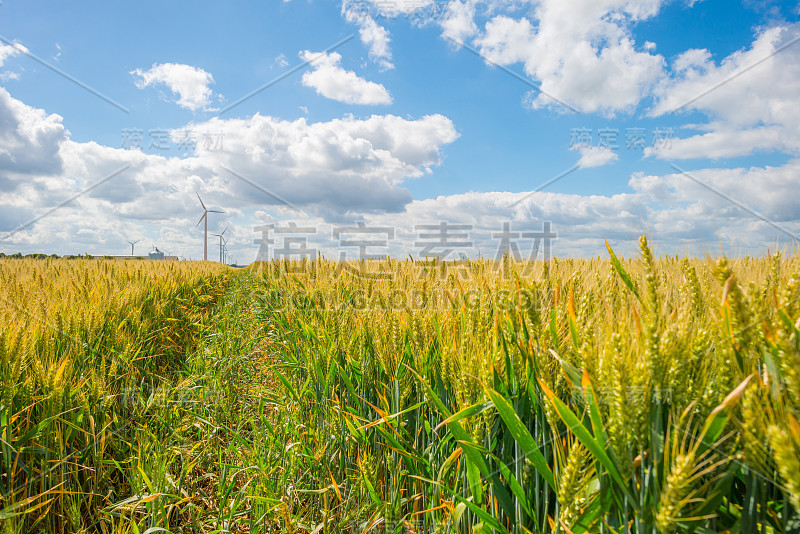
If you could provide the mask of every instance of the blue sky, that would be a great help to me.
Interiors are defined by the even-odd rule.
[[[397,229],[384,251],[395,255],[418,254],[416,225],[445,221],[470,225],[473,245],[451,254],[494,255],[493,234],[507,221],[516,229],[536,231],[548,220],[559,234],[552,251],[560,256],[602,254],[605,239],[632,254],[637,233],[647,232],[661,253],[757,253],[791,244],[800,231],[800,202],[795,200],[800,168],[800,41],[797,1],[530,0],[267,1],[224,5],[201,2],[114,4],[4,0],[0,7],[0,182],[0,248],[1,252],[124,253],[127,239],[142,239],[140,253],[154,245],[184,257],[202,258],[202,233],[193,227],[202,213],[194,193],[226,213],[210,220],[213,232],[228,227],[230,253],[242,264],[256,258],[255,225],[296,223],[317,228],[307,245],[336,258],[341,252],[331,228],[358,223]],[[228,110],[231,104],[303,63],[296,71]],[[534,189],[569,170],[565,176],[538,193]],[[634,131],[645,147],[626,147]],[[124,167],[122,173],[94,188],[106,176]],[[571,110],[538,92],[539,87]],[[139,132],[142,148],[130,139]]]

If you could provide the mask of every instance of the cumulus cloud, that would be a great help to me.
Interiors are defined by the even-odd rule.
[[[27,53],[29,51],[24,46],[18,43],[15,43],[7,45],[0,42],[0,67],[2,67],[7,59],[14,56],[21,54]]]
[[[193,228],[199,214],[194,192],[200,192],[207,204],[225,208],[226,214],[211,220],[213,224],[231,225],[234,244],[252,259],[255,255],[251,218],[254,212],[318,226],[318,246],[336,257],[329,226],[360,221],[398,229],[391,253],[401,256],[419,251],[416,225],[444,221],[473,225],[471,255],[494,257],[498,244],[492,235],[510,220],[513,230],[541,231],[543,222],[549,220],[558,236],[552,251],[559,256],[602,254],[604,238],[635,253],[635,235],[645,231],[656,237],[659,252],[686,252],[685,243],[694,244],[693,252],[715,251],[717,242],[736,239],[737,251],[758,252],[783,234],[725,197],[747,204],[749,209],[796,234],[800,231],[800,215],[795,197],[800,160],[793,159],[783,165],[727,169],[704,166],[690,171],[693,178],[679,173],[631,176],[626,192],[612,195],[512,192],[470,192],[414,201],[405,184],[423,177],[442,162],[442,148],[459,137],[451,120],[439,114],[413,119],[388,115],[311,122],[306,119],[290,121],[259,115],[238,119],[213,119],[190,126],[197,131],[223,132],[223,144],[219,149],[200,145],[187,158],[177,158],[72,141],[60,117],[28,106],[0,90],[0,236],[95,185],[104,177],[123,168],[119,175],[0,244],[2,252],[44,250],[65,253],[129,251],[125,237],[145,235],[161,248],[197,257],[201,236]],[[770,121],[744,120],[721,108],[702,136],[720,135],[729,131],[753,131],[769,140],[762,147],[778,146],[777,134],[766,131],[789,127],[789,119],[779,121],[780,109],[775,110]],[[698,71],[702,77],[719,68],[704,52],[694,52],[680,59],[680,73]],[[581,168],[613,163],[617,154],[597,148],[581,152]],[[762,106],[791,101],[777,66],[777,86]],[[332,55],[324,57],[338,70],[340,60]],[[707,155],[711,149],[696,144],[694,150]],[[710,103],[696,109],[711,113]],[[185,128],[171,132],[179,140]],[[756,143],[758,139],[745,137],[743,142]],[[740,142],[732,135],[725,143]],[[695,179],[722,193],[716,194]]]
[[[464,2],[457,0],[452,0],[447,4],[440,23],[443,36],[460,43],[464,42],[476,34],[478,30],[477,26],[474,20],[475,14],[475,3],[471,0]]]
[[[359,25],[359,35],[362,42],[369,50],[369,55],[371,59],[379,64],[385,70],[393,69],[392,56],[390,45],[391,39],[388,30],[377,23],[369,12],[362,9],[363,4],[357,4],[349,0],[343,0],[342,5],[342,13],[348,23]]]
[[[341,55],[335,52],[331,53],[315,53],[303,50],[300,54],[301,59],[310,63],[313,69],[303,74],[302,81],[304,86],[316,89],[317,93],[323,96],[343,103],[363,105],[388,105],[392,103],[392,99],[389,93],[383,85],[363,79],[352,71],[347,71],[340,66]]]
[[[800,172],[800,160],[794,159],[781,166],[722,168],[704,168],[663,176],[637,175],[631,178],[629,184],[633,189],[666,207],[683,206],[692,206],[695,211],[694,220],[704,216],[710,220],[732,218],[751,218],[747,211],[736,205],[737,202],[768,219],[779,222],[800,222],[800,207],[791,189],[797,185],[797,177]]]
[[[358,21],[360,26],[359,33],[361,41],[369,48],[369,54],[371,58],[379,63],[381,67],[385,70],[393,69],[392,56],[390,45],[390,39],[388,30],[384,27],[376,23],[372,17],[366,17]]]
[[[735,247],[726,253],[763,253],[765,244],[792,243],[789,234],[800,235],[800,210],[792,193],[800,167],[800,161],[794,160],[782,166],[728,169],[710,168],[690,172],[694,179],[679,173],[660,176],[636,174],[629,181],[630,192],[612,195],[588,195],[542,192],[471,192],[413,201],[401,213],[368,215],[365,219],[372,225],[397,228],[398,242],[392,252],[395,256],[417,255],[419,247],[415,247],[416,225],[442,222],[471,225],[470,239],[474,245],[465,251],[469,256],[496,257],[499,243],[493,234],[501,231],[503,223],[510,222],[512,231],[542,231],[544,222],[550,222],[552,231],[559,236],[553,243],[553,254],[560,256],[582,256],[604,254],[604,239],[626,254],[637,254],[637,235],[647,232],[657,245],[657,253],[718,253],[720,243]],[[722,194],[715,193],[694,180],[701,181]],[[520,244],[522,254],[526,256],[523,246],[530,247],[532,243]],[[748,207],[744,210],[729,199]]]
[[[383,0],[342,0],[342,13],[349,11],[358,14],[367,14],[390,19],[402,16],[412,15],[425,10],[431,7],[435,7],[436,0],[393,0],[389,1]]]
[[[136,69],[130,73],[137,77],[136,83],[138,88],[143,89],[149,86],[160,84],[166,85],[172,93],[178,95],[177,105],[193,111],[201,110],[212,111],[211,104],[213,92],[209,86],[214,83],[213,76],[202,69],[184,64],[164,63],[162,64],[155,64],[148,70]]]
[[[800,23],[788,26],[777,26],[759,31],[750,48],[737,51],[715,64],[708,50],[691,49],[677,57],[673,63],[674,76],[665,80],[655,89],[656,103],[650,112],[650,116],[663,116],[676,112],[700,111],[710,117],[710,122],[699,127],[707,132],[672,141],[673,145],[670,151],[646,151],[646,155],[675,159],[739,157],[760,151],[777,150],[791,154],[800,154],[800,109],[797,105],[797,89],[800,85],[800,46],[791,44],[800,36]]]
[[[420,225],[442,223],[468,225],[468,247],[458,248],[448,259],[462,254],[496,258],[500,244],[497,235],[508,222],[512,232],[542,232],[546,221],[557,236],[552,245],[552,253],[558,256],[587,256],[605,254],[606,239],[622,254],[638,254],[637,237],[643,233],[649,234],[657,253],[707,254],[718,253],[720,244],[731,245],[730,254],[763,253],[765,244],[791,243],[791,239],[781,229],[797,235],[800,231],[800,212],[792,194],[800,167],[800,160],[779,167],[758,167],[733,169],[713,168],[691,171],[692,179],[683,174],[652,175],[636,174],[629,179],[629,192],[611,195],[588,195],[547,192],[469,192],[411,201],[402,211],[394,213],[369,213],[342,223],[353,226],[355,221],[364,220],[368,226],[393,228],[395,235],[387,250],[370,250],[400,257],[420,257]],[[337,224],[321,218],[299,218],[287,213],[289,220],[321,229],[308,242],[328,257],[338,258],[342,251],[330,237],[330,227]],[[527,258],[535,244],[531,239],[518,241],[522,256]],[[720,192],[720,195],[694,181],[700,181]],[[747,205],[748,210],[743,210],[736,202]],[[271,220],[285,226],[286,221]]]
[[[257,247],[252,245],[253,213],[319,228],[311,245],[332,257],[338,257],[337,244],[331,237],[331,225],[354,225],[356,220],[397,229],[390,253],[400,256],[419,254],[417,225],[445,222],[471,225],[469,256],[495,257],[499,243],[493,235],[508,221],[513,231],[541,231],[546,220],[558,235],[552,253],[562,256],[601,254],[605,238],[622,252],[635,253],[636,236],[643,231],[655,236],[659,252],[714,252],[718,242],[736,241],[735,253],[763,251],[763,244],[786,238],[775,228],[724,197],[746,204],[749,209],[793,232],[800,233],[800,217],[795,192],[800,159],[778,167],[704,168],[690,171],[693,179],[677,172],[663,176],[636,174],[629,181],[629,191],[613,195],[588,195],[545,192],[470,192],[414,201],[403,184],[442,162],[441,148],[459,137],[450,120],[438,114],[414,120],[390,115],[357,119],[348,117],[325,122],[289,121],[258,115],[243,119],[214,119],[192,126],[200,130],[224,132],[223,148],[216,150],[200,145],[190,157],[179,159],[70,140],[60,117],[26,106],[4,91],[0,91],[0,131],[15,133],[0,140],[5,159],[0,174],[0,236],[98,183],[104,177],[124,167],[125,171],[0,244],[3,252],[44,250],[62,253],[125,253],[128,236],[140,236],[163,249],[195,258],[200,254],[202,234],[193,229],[199,213],[194,193],[199,191],[208,205],[224,208],[227,213],[212,219],[212,227],[231,225],[232,241],[244,260],[254,259]],[[526,256],[534,243],[519,243]],[[721,193],[716,194],[693,180],[697,179]]]
[[[4,252],[12,242],[15,246],[71,252],[61,237],[73,236],[68,242],[92,244],[94,253],[106,243],[123,238],[124,232],[137,233],[152,224],[191,236],[198,215],[194,191],[200,192],[208,204],[225,207],[229,217],[246,210],[261,209],[333,220],[357,213],[400,212],[412,199],[403,182],[423,176],[442,162],[441,149],[459,137],[452,122],[441,114],[416,119],[376,115],[363,119],[348,117],[325,122],[289,121],[258,115],[244,119],[215,119],[189,126],[196,131],[222,132],[223,146],[213,147],[198,144],[196,151],[184,159],[70,140],[58,116],[27,106],[0,88],[0,214],[0,235],[79,194],[78,199],[0,244]],[[186,134],[184,128],[170,132],[175,140]],[[122,169],[118,175],[101,185],[102,179]]]
[[[426,8],[435,2],[435,0],[396,0],[389,2],[382,0],[368,0],[378,7],[383,15],[389,17],[395,17],[401,14],[407,15]]]
[[[378,0],[359,1],[355,0],[342,0],[341,11],[347,22],[358,25],[360,38],[363,44],[368,47],[370,58],[384,69],[393,69],[390,32],[374,19],[393,19],[399,17],[403,17],[421,27],[437,20],[441,25],[445,36],[460,42],[475,34],[477,27],[474,22],[475,4],[479,0],[452,0],[448,2],[442,2],[438,0],[400,0],[389,2]]]
[[[28,53],[28,50],[22,45],[18,43],[7,44],[0,43],[0,67],[2,67],[8,58],[22,54]],[[4,71],[0,73],[0,81],[18,80],[20,76],[18,72]]]
[[[581,155],[577,165],[581,168],[587,168],[603,166],[617,161],[619,158],[617,153],[607,147],[596,147],[591,146],[587,147],[579,147],[578,149]]]
[[[400,209],[403,204],[392,204],[398,185],[408,178],[422,177],[432,167],[441,164],[441,147],[456,140],[458,135],[452,122],[441,114],[411,120],[391,115],[374,115],[366,119],[345,118],[311,124],[304,118],[293,121],[284,121],[269,117],[256,115],[248,119],[215,119],[195,125],[198,130],[224,131],[224,151],[211,150],[198,146],[197,157],[211,165],[225,165],[245,174],[256,175],[271,179],[269,187],[278,187],[280,195],[296,203],[327,203],[329,209],[347,211],[357,205],[369,205],[369,197],[375,191],[365,186],[388,187],[389,196],[378,201],[382,209]],[[358,189],[349,188],[359,181],[363,181]],[[339,201],[326,197],[332,193]],[[406,197],[404,189],[401,196]]]
[[[637,47],[630,30],[636,22],[653,17],[658,11],[663,0],[634,1],[630,0],[543,0],[536,3],[529,17],[516,17],[505,14],[497,14],[487,22],[482,34],[474,41],[488,60],[503,65],[522,63],[526,74],[541,82],[542,93],[534,102],[536,108],[555,104],[546,94],[550,94],[584,112],[612,115],[616,112],[633,110],[656,82],[664,75],[664,61],[662,56],[651,53],[650,47]]]
[[[62,162],[60,154],[61,144],[67,139],[66,131],[62,124],[62,118],[57,115],[47,115],[44,111],[32,108],[15,99],[4,89],[0,87],[0,172],[6,175],[4,180],[0,180],[0,192],[15,187],[21,182],[31,176],[50,176],[62,171]]]
[[[549,0],[501,2],[494,0],[450,0],[437,6],[436,23],[440,25],[443,36],[461,42],[469,42],[478,48],[489,62],[504,65],[522,64],[525,74],[541,83],[541,92],[531,92],[524,101],[535,108],[560,106],[551,96],[583,112],[611,115],[633,111],[644,102],[653,104],[648,113],[651,117],[698,111],[708,116],[708,123],[681,128],[685,136],[672,139],[670,149],[645,148],[645,156],[676,159],[721,158],[739,157],[774,150],[795,156],[800,154],[800,109],[796,104],[796,90],[800,83],[800,46],[791,46],[800,35],[800,24],[777,23],[757,29],[752,44],[716,62],[710,50],[688,49],[668,63],[656,52],[657,44],[649,41],[636,42],[632,31],[638,23],[655,17],[667,0]],[[428,13],[429,2],[383,2],[370,0],[365,16],[392,16]],[[342,12],[356,18],[354,4],[344,1]]]

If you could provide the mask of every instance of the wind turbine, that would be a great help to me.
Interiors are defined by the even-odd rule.
[[[228,239],[226,239],[219,234],[214,235],[219,235],[221,243],[220,244],[221,248],[220,249],[221,256],[221,260],[223,264],[227,265],[229,256],[227,248]]]
[[[131,256],[134,256],[134,245],[141,241],[142,240],[133,241],[129,241],[125,240],[131,245]]]
[[[204,261],[208,261],[208,244],[207,240],[208,230],[208,213],[225,213],[217,210],[208,210],[202,200],[197,193],[196,193],[199,200],[204,210],[204,215],[200,219],[197,224],[195,228],[202,222],[205,220],[204,231]]]
[[[226,265],[227,263],[228,254],[227,249],[227,244],[228,240],[222,238],[221,249],[222,263]]]
[[[211,234],[220,238],[220,262],[224,264],[223,253],[223,236],[225,233],[229,228],[227,227],[225,229],[222,233],[218,234]]]

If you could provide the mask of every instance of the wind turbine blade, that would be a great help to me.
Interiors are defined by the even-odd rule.
[[[207,209],[201,198],[199,197],[199,193],[196,193],[197,196],[204,210],[207,211]]]
[[[226,212],[215,210],[206,210],[210,213],[219,213],[221,214]]]
[[[196,225],[195,227],[196,229],[199,225],[207,215],[207,213],[204,213],[204,214],[200,219]]]
[[[224,235],[227,231],[229,228],[230,227],[226,227],[222,232],[220,235]]]

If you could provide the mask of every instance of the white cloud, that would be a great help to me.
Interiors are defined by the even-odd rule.
[[[648,157],[653,156],[663,159],[714,159],[738,157],[759,151],[768,151],[778,149],[791,153],[799,150],[796,142],[787,136],[784,128],[771,126],[746,129],[736,129],[724,124],[712,124],[713,131],[688,137],[671,139],[665,147],[646,147],[643,154]]]
[[[179,96],[177,104],[182,107],[194,111],[200,110],[213,111],[211,107],[211,101],[213,93],[209,86],[214,83],[212,75],[202,69],[188,65],[171,63],[155,64],[148,70],[136,69],[130,73],[137,76],[136,85],[141,89],[156,84],[163,83],[175,94]]]
[[[357,213],[402,211],[412,198],[402,182],[423,176],[442,161],[441,148],[459,136],[450,120],[438,114],[414,120],[390,115],[357,119],[350,117],[311,124],[305,119],[286,121],[259,115],[244,119],[216,119],[187,126],[197,132],[222,132],[223,146],[211,148],[199,143],[196,152],[184,159],[108,147],[93,142],[81,143],[70,140],[59,116],[29,107],[0,89],[0,222],[0,236],[92,186],[115,171],[127,167],[123,173],[91,190],[8,241],[0,241],[0,249],[7,253],[11,247],[62,252],[97,252],[108,250],[106,243],[119,243],[126,233],[142,233],[155,225],[197,240],[193,228],[198,216],[194,191],[200,191],[207,203],[225,207],[226,215],[217,221],[258,208],[299,216],[307,216],[283,204],[280,198],[311,215],[333,220]],[[176,140],[186,133],[184,128],[171,132]],[[168,250],[181,243],[157,243]],[[239,173],[243,180],[223,168]]]
[[[590,146],[586,147],[580,147],[576,148],[580,151],[581,156],[578,162],[579,168],[587,168],[603,166],[617,161],[619,158],[617,153],[607,147],[601,147]]]
[[[496,257],[499,241],[493,234],[501,231],[503,223],[510,222],[512,231],[542,231],[544,222],[549,221],[558,237],[553,243],[552,253],[560,257],[606,255],[604,242],[607,238],[619,254],[638,255],[638,236],[647,232],[658,253],[706,254],[718,253],[720,243],[730,245],[729,254],[762,253],[776,243],[791,243],[791,239],[775,227],[735,205],[726,196],[745,204],[752,210],[790,232],[800,233],[800,210],[792,194],[800,167],[800,160],[780,167],[729,169],[703,169],[692,172],[692,176],[723,193],[719,196],[680,173],[661,176],[633,175],[629,182],[630,192],[612,195],[588,195],[545,192],[469,192],[411,201],[401,211],[390,213],[369,213],[348,218],[346,225],[362,219],[370,226],[395,228],[396,236],[387,252],[397,257],[418,256],[420,249],[417,225],[446,223],[471,225],[468,239],[473,245],[455,251],[470,256]],[[322,218],[295,219],[296,215],[288,214],[289,220],[324,228],[312,241],[327,257],[338,258],[342,251],[330,237],[329,222]],[[529,240],[519,243],[521,255],[527,256],[533,243]]]
[[[225,141],[218,151],[199,145],[196,152],[183,160],[70,140],[60,117],[25,105],[0,89],[0,235],[72,197],[124,165],[128,170],[0,244],[2,252],[43,251],[65,253],[123,253],[130,248],[123,241],[133,235],[145,237],[144,248],[152,245],[197,259],[201,250],[201,235],[193,228],[199,215],[194,192],[198,190],[208,204],[225,208],[226,214],[212,219],[212,225],[231,225],[238,257],[254,258],[252,213],[269,212],[271,216],[319,225],[319,248],[333,247],[329,225],[359,220],[399,229],[392,251],[398,255],[418,252],[415,225],[443,221],[473,225],[471,255],[495,256],[498,241],[490,235],[500,230],[503,222],[512,221],[512,229],[541,231],[542,221],[551,221],[558,236],[552,252],[560,256],[601,254],[606,237],[620,253],[635,253],[638,233],[650,232],[662,253],[715,251],[719,242],[734,242],[734,253],[764,252],[764,243],[787,242],[778,230],[727,200],[726,195],[794,233],[800,232],[800,208],[795,200],[800,158],[781,166],[728,169],[701,168],[691,171],[692,176],[722,193],[717,195],[681,173],[658,176],[634,174],[625,193],[608,195],[513,192],[471,192],[415,201],[404,185],[409,179],[424,178],[429,169],[442,163],[441,148],[459,137],[450,119],[437,114],[414,120],[390,115],[358,119],[350,117],[323,122],[289,121],[259,115],[242,119],[214,119],[189,126],[198,131],[223,132]],[[595,149],[585,163],[612,162],[614,155]],[[224,166],[255,183],[256,187],[224,170]],[[281,197],[304,212],[281,204]]]
[[[749,49],[737,51],[716,64],[708,50],[691,49],[677,57],[673,64],[676,75],[664,81],[654,90],[658,101],[650,112],[650,116],[664,116],[676,112],[700,111],[710,117],[710,122],[700,127],[708,132],[672,141],[672,149],[658,152],[649,149],[645,154],[672,159],[695,158],[720,158],[744,156],[758,151],[777,150],[795,155],[800,154],[800,108],[797,103],[800,80],[800,44],[788,44],[800,36],[800,23],[789,26],[778,26],[760,31]]]
[[[6,187],[17,186],[20,180],[32,175],[47,176],[60,173],[62,168],[60,153],[61,144],[67,137],[66,131],[62,124],[62,118],[57,115],[47,115],[44,111],[32,108],[15,99],[4,89],[0,87],[0,171],[4,176],[0,176],[0,191],[7,191]]]
[[[392,56],[390,45],[390,39],[388,30],[384,27],[376,23],[372,17],[366,17],[359,21],[360,28],[359,33],[362,42],[369,47],[369,54],[371,58],[379,63],[384,70],[393,69]]]
[[[794,235],[800,234],[800,207],[795,200],[796,177],[800,171],[800,160],[794,160],[783,166],[730,169],[703,169],[691,172],[692,176],[723,194],[719,195],[681,174],[659,176],[635,175],[629,180],[630,192],[607,196],[536,192],[471,192],[413,201],[401,213],[368,215],[364,218],[373,225],[397,227],[398,242],[393,254],[402,257],[411,252],[416,254],[414,225],[441,222],[472,225],[471,239],[475,245],[465,252],[472,256],[495,257],[499,241],[492,238],[492,232],[499,232],[504,222],[510,222],[512,231],[541,231],[543,221],[550,221],[558,238],[553,244],[553,253],[559,256],[587,256],[605,254],[604,240],[608,239],[617,250],[625,254],[638,254],[637,236],[646,232],[656,244],[658,253],[706,254],[718,252],[720,243],[732,246],[728,254],[761,253],[776,243],[791,244],[791,238],[771,224],[749,213],[724,197],[729,197]]]
[[[640,175],[632,177],[629,183],[636,191],[667,207],[682,206],[693,206],[695,214],[690,220],[698,220],[703,217],[713,220],[723,221],[738,218],[749,219],[753,217],[729,200],[733,199],[767,218],[779,222],[800,222],[800,207],[793,192],[797,185],[797,177],[800,173],[800,160],[795,159],[781,166],[752,167],[748,168],[709,168],[689,171],[685,174],[677,173],[659,177]],[[717,190],[718,194],[709,189]]]
[[[345,118],[311,124],[304,118],[289,122],[258,115],[247,119],[213,120],[195,125],[196,130],[224,131],[224,151],[208,150],[198,144],[198,159],[212,166],[226,165],[243,173],[273,178],[283,196],[294,203],[328,203],[328,208],[352,209],[345,204],[369,204],[368,198],[373,192],[367,185],[393,188],[407,179],[423,176],[428,168],[441,164],[440,147],[456,140],[458,135],[451,121],[440,115],[433,115],[414,120],[389,115],[385,116],[375,115],[367,119]],[[353,181],[362,181],[360,187],[350,190]],[[333,191],[339,200],[325,197]],[[339,184],[340,179],[350,184]],[[402,204],[388,208],[398,209]]]
[[[389,2],[382,0],[371,0],[373,4],[374,4],[380,8],[384,15],[391,17],[397,16],[401,14],[407,15],[426,8],[435,2],[435,0],[396,0]]]
[[[281,53],[282,54],[277,55],[274,60],[274,64],[278,65],[280,67],[285,67],[289,64],[288,60],[285,55]]]
[[[27,48],[20,44],[16,43],[8,45],[0,43],[0,67],[2,67],[7,59],[20,54],[24,54],[28,52]]]
[[[477,33],[478,29],[474,21],[475,13],[475,3],[471,0],[464,2],[457,0],[452,0],[447,4],[445,12],[440,23],[442,28],[442,33],[445,37],[456,41],[462,43]]]
[[[340,66],[341,55],[337,53],[315,53],[308,51],[302,51],[299,56],[305,61],[311,62],[312,70],[305,73],[302,77],[303,86],[315,88],[318,94],[343,103],[365,105],[388,105],[392,103],[392,99],[389,93],[383,85],[365,80],[357,75],[352,71],[347,71]]]
[[[342,0],[343,10],[346,8],[361,13],[374,13],[379,16],[387,18],[392,18],[404,15],[409,15],[425,9],[434,4],[436,0],[355,0]]]
[[[22,45],[18,43],[7,45],[0,43],[0,67],[2,67],[7,59],[22,54],[28,53],[28,50]],[[12,80],[18,80],[20,76],[19,72],[4,71],[0,73],[0,81],[6,82]]]
[[[632,111],[664,73],[664,61],[662,56],[651,53],[652,47],[645,46],[639,51],[629,29],[634,23],[655,16],[663,0],[542,0],[534,4],[530,17],[516,18],[502,14],[494,16],[486,24],[483,33],[475,41],[481,51],[490,61],[503,65],[523,63],[526,74],[541,82],[542,92],[533,104],[537,107],[553,105],[554,101],[545,95],[552,95],[584,112],[611,114],[620,111]]]
[[[417,232],[414,227],[420,224],[434,224],[444,221],[453,224],[471,224],[470,239],[474,245],[462,251],[469,256],[497,257],[499,240],[492,235],[500,231],[504,223],[509,222],[511,231],[543,231],[543,222],[550,222],[552,231],[559,237],[553,242],[553,254],[560,256],[584,256],[602,253],[604,239],[632,241],[644,227],[649,210],[638,195],[623,194],[607,197],[598,195],[588,196],[553,193],[539,193],[535,194],[502,192],[469,192],[411,202],[404,213],[368,216],[367,220],[376,225],[388,225],[397,227],[403,249],[392,253],[403,258],[407,254],[418,255],[419,247],[415,245]],[[521,256],[528,258],[533,241],[519,242]]]
[[[342,0],[342,13],[348,23],[359,25],[359,35],[363,44],[368,47],[370,58],[378,63],[385,70],[393,69],[392,56],[390,45],[391,40],[388,30],[384,27],[376,23],[370,12],[360,9],[361,5],[356,5],[350,0]]]

